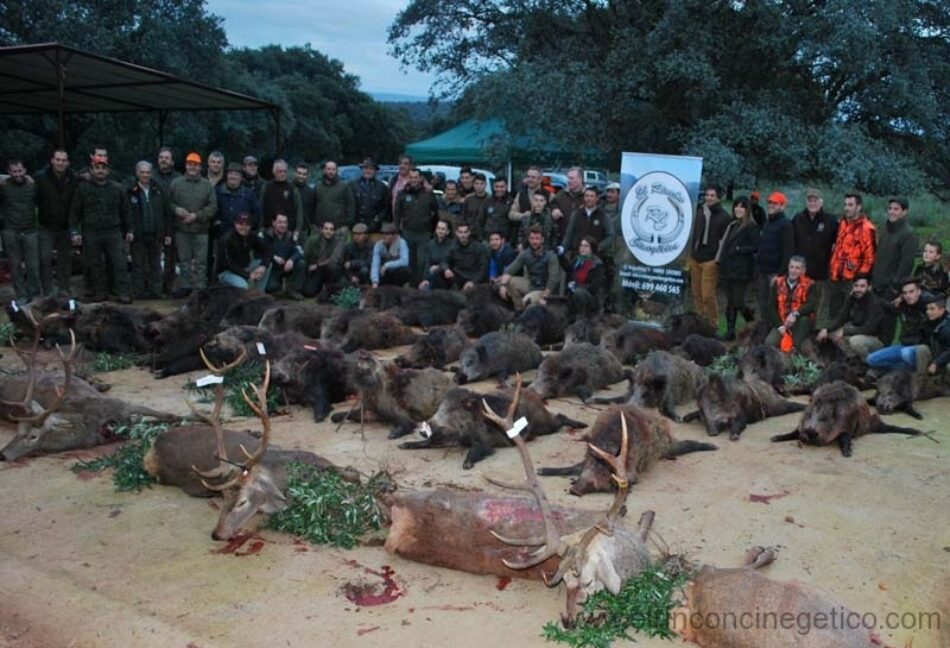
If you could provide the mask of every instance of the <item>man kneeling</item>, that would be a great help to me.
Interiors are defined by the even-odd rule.
[[[790,337],[795,348],[801,349],[801,344],[806,340],[813,330],[816,307],[819,301],[814,282],[805,275],[806,263],[804,257],[796,255],[789,260],[787,275],[780,275],[775,278],[770,287],[770,309],[766,316],[772,328],[765,341],[769,346],[782,346],[783,350],[791,351],[781,344],[787,333]]]

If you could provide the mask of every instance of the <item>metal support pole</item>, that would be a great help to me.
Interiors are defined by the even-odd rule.
[[[159,147],[164,146],[165,144],[164,132],[165,124],[168,114],[168,110],[158,110],[158,125]]]
[[[279,107],[270,108],[270,112],[275,124],[275,152],[278,157],[282,154],[282,144],[281,121],[281,111]]]
[[[61,54],[59,50],[56,50],[55,59],[54,65],[56,70],[57,82],[57,105],[59,145],[60,149],[65,149],[65,130],[64,107],[65,64],[61,59]]]

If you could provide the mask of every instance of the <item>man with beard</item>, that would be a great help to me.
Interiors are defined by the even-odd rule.
[[[244,185],[253,191],[256,197],[260,199],[262,189],[265,181],[259,176],[259,166],[257,158],[252,155],[246,155],[243,161]]]
[[[875,228],[863,211],[863,201],[860,195],[855,193],[847,193],[844,200],[844,220],[840,222],[829,270],[829,297],[830,317],[836,318],[842,309],[845,301],[851,290],[851,283],[858,274],[871,274],[875,262],[876,246]]]
[[[583,181],[584,173],[580,167],[573,167],[567,171],[567,187],[557,192],[551,202],[551,215],[554,228],[553,238],[549,242],[552,246],[563,239],[569,218],[573,212],[582,206],[584,189]]]
[[[308,236],[312,230],[314,232],[317,226],[313,221],[315,205],[315,190],[309,185],[309,173],[310,169],[309,164],[303,161],[299,161],[295,166],[295,171],[292,182],[299,195],[301,208],[303,217],[302,222],[298,224],[298,228],[302,236]]]
[[[483,214],[481,220],[481,238],[486,240],[490,232],[502,232],[507,240],[511,232],[511,221],[507,218],[514,200],[508,191],[508,183],[506,177],[496,177],[492,184],[492,195],[485,200],[482,208]]]
[[[49,166],[36,176],[36,191],[39,232],[39,271],[42,294],[52,297],[56,292],[53,285],[52,268],[53,251],[56,251],[56,279],[60,296],[64,297],[70,295],[70,283],[72,272],[72,249],[69,233],[69,205],[78,182],[77,178],[70,168],[68,154],[62,150],[55,150],[52,155]]]
[[[469,194],[464,198],[462,212],[460,219],[456,224],[465,223],[469,225],[471,233],[474,239],[479,240],[481,235],[483,213],[482,209],[488,197],[486,190],[487,184],[487,180],[485,175],[481,173],[475,173],[473,183],[473,192]]]
[[[159,149],[157,156],[157,168],[151,177],[160,185],[166,197],[169,195],[172,182],[181,175],[174,167],[174,153],[170,147],[164,146]],[[177,250],[173,237],[171,243],[164,246],[163,253],[164,260],[162,289],[165,294],[170,294],[174,286],[176,275],[175,271],[177,264]]]
[[[368,239],[368,227],[363,223],[356,223],[352,230],[352,240],[343,247],[343,269],[348,282],[354,285],[364,285],[370,283],[370,272],[372,264],[373,246]]]
[[[707,186],[704,191],[704,203],[698,207],[694,220],[688,267],[693,306],[696,312],[704,316],[714,329],[718,328],[717,287],[718,283],[718,265],[716,258],[719,246],[731,218],[721,205],[722,188],[718,186]]]
[[[284,214],[276,214],[271,228],[261,233],[263,245],[262,263],[267,270],[268,278],[265,290],[269,293],[281,291],[283,295],[295,300],[303,299],[301,292],[306,269],[303,260],[303,252],[294,239],[289,227],[289,218]]]
[[[459,287],[467,292],[477,284],[487,282],[488,250],[483,242],[472,240],[470,228],[463,222],[456,226],[456,239],[439,268],[440,281],[446,288]]]
[[[373,158],[366,157],[361,164],[361,177],[351,183],[351,188],[354,195],[355,205],[355,218],[357,223],[363,223],[369,232],[378,232],[383,222],[392,222],[392,202],[389,189],[384,183],[377,179],[378,165]]]
[[[462,199],[464,200],[470,195],[475,192],[475,175],[470,167],[464,167],[460,169],[459,178],[459,193]]]
[[[336,162],[329,160],[323,164],[323,175],[315,190],[315,202],[314,223],[324,223],[328,221],[334,223],[338,235],[348,239],[350,229],[355,222],[356,215],[354,194],[351,188],[340,180]]]
[[[261,192],[261,209],[263,218],[262,227],[266,229],[272,226],[274,218],[278,213],[286,215],[289,220],[289,227],[295,239],[299,240],[300,229],[304,226],[302,206],[299,193],[294,185],[288,178],[288,163],[282,159],[276,159],[272,167],[273,179],[265,183]]]
[[[511,230],[513,236],[520,228],[520,222],[524,219],[529,217],[532,211],[532,196],[536,194],[542,187],[543,173],[539,166],[529,166],[526,172],[525,179],[512,204],[508,215],[509,219],[514,225]],[[508,240],[515,240],[511,236]]]
[[[871,281],[867,275],[857,275],[852,284],[852,291],[837,318],[826,328],[821,329],[815,338],[820,342],[829,339],[849,355],[854,355],[865,361],[870,353],[883,348],[885,341],[883,334],[884,313],[881,300],[870,289]]]
[[[597,240],[601,249],[610,249],[613,244],[615,233],[612,224],[598,202],[599,196],[595,187],[587,187],[583,194],[583,205],[571,215],[563,238],[560,244],[562,251],[568,253],[568,257],[571,261],[577,253],[581,238],[592,237]]]
[[[39,241],[35,218],[37,186],[35,182],[27,180],[27,172],[21,160],[13,159],[8,162],[7,169],[10,178],[0,185],[0,220],[3,226],[2,235],[3,247],[7,254],[16,300],[23,303],[28,303],[41,292],[40,273]]]
[[[304,249],[304,264],[307,268],[302,292],[305,297],[314,297],[326,287],[330,287],[338,282],[342,267],[343,241],[336,235],[334,223],[327,221],[322,224],[321,230],[316,232],[307,239]]]

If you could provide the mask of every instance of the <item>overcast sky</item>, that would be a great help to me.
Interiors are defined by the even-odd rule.
[[[346,71],[360,77],[362,90],[372,93],[394,93],[427,96],[433,77],[415,71],[401,72],[398,62],[387,54],[387,29],[397,13],[406,3],[400,0],[300,0],[284,3],[263,3],[258,0],[208,0],[207,5],[210,12],[222,17],[229,44],[236,47],[257,47],[270,44],[289,46],[310,44],[313,48],[343,63]]]

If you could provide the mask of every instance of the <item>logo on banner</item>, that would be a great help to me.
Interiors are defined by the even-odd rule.
[[[684,183],[668,172],[655,171],[646,174],[637,180],[625,199],[622,212],[622,230],[625,242],[633,255],[642,263],[649,266],[663,266],[676,259],[686,247],[689,238],[692,222],[692,201]]]

